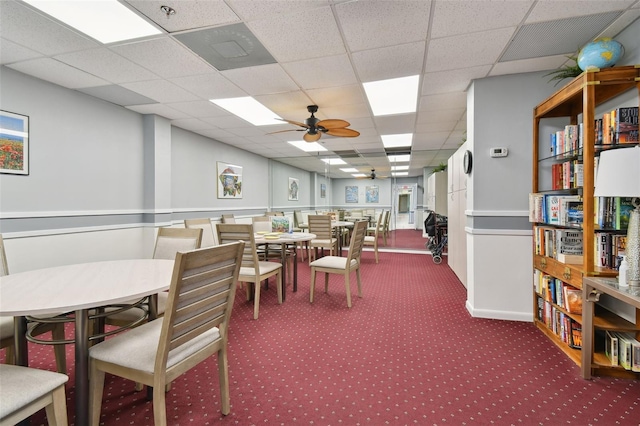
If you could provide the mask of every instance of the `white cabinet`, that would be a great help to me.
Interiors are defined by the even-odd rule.
[[[448,264],[465,287],[467,280],[467,247],[465,227],[466,225],[466,181],[467,177],[464,173],[462,168],[464,153],[466,150],[466,144],[463,144],[453,156],[449,158],[447,167],[448,173],[447,202],[448,230]]]
[[[438,214],[445,216],[448,214],[447,202],[448,175],[446,171],[432,173],[428,178],[426,190],[427,194],[426,200],[425,209],[434,211]]]

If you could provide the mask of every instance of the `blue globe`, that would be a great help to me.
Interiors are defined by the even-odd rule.
[[[599,69],[611,67],[624,55],[624,48],[620,43],[610,38],[602,38],[589,43],[582,48],[578,56],[578,66],[584,71],[595,68]]]

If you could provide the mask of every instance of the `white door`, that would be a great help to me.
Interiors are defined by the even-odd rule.
[[[416,198],[417,194],[417,184],[412,184],[408,185],[394,185],[394,200],[392,221],[394,225],[392,229],[416,229],[416,214],[417,202]]]

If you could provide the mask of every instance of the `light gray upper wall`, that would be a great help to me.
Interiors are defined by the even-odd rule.
[[[353,209],[356,208],[388,208],[391,204],[391,187],[392,179],[378,179],[374,180],[368,179],[335,179],[331,180],[332,190],[331,206],[337,208]],[[378,186],[379,192],[379,203],[366,203],[365,195],[368,186],[374,186]],[[346,203],[346,195],[345,190],[346,186],[358,186],[358,203]]]
[[[473,170],[471,177],[470,203],[467,207],[478,215],[499,211],[520,212],[524,216],[528,209],[528,194],[531,190],[532,168],[532,122],[533,108],[557,89],[542,75],[546,73],[528,73],[493,77],[475,80],[471,89],[473,106],[473,115],[468,119],[473,121],[471,128],[474,134],[469,135],[470,148],[473,153]],[[490,158],[490,150],[494,147],[506,147],[509,151],[508,156],[503,158]]]
[[[172,202],[174,209],[183,210],[221,210],[230,211],[252,209],[266,210],[269,202],[269,163],[268,159],[173,126],[171,131],[172,145],[172,157],[171,161],[172,177]],[[216,165],[218,161],[237,165],[242,167],[242,189],[243,197],[236,199],[217,199],[217,170]]]
[[[633,24],[628,27],[614,38],[625,47],[625,54],[620,63],[615,65],[629,65],[640,64],[640,19],[637,19]]]
[[[4,217],[9,212],[45,212],[141,210],[143,206],[143,128],[141,115],[98,99],[28,76],[5,67],[0,67],[0,109],[28,116],[30,148],[29,152],[30,174],[26,176],[0,174],[0,208]]]
[[[271,161],[271,174],[270,178],[271,186],[271,205],[273,210],[281,211],[306,210],[311,206],[312,189],[310,172],[276,161]],[[290,178],[298,179],[299,190],[298,193],[298,200],[289,200],[288,186]]]

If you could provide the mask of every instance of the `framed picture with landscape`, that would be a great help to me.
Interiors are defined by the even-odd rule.
[[[6,111],[0,111],[0,173],[23,175],[29,175],[29,117],[27,116]]]
[[[218,198],[242,198],[242,168],[243,167],[223,162],[217,162],[217,176]]]

